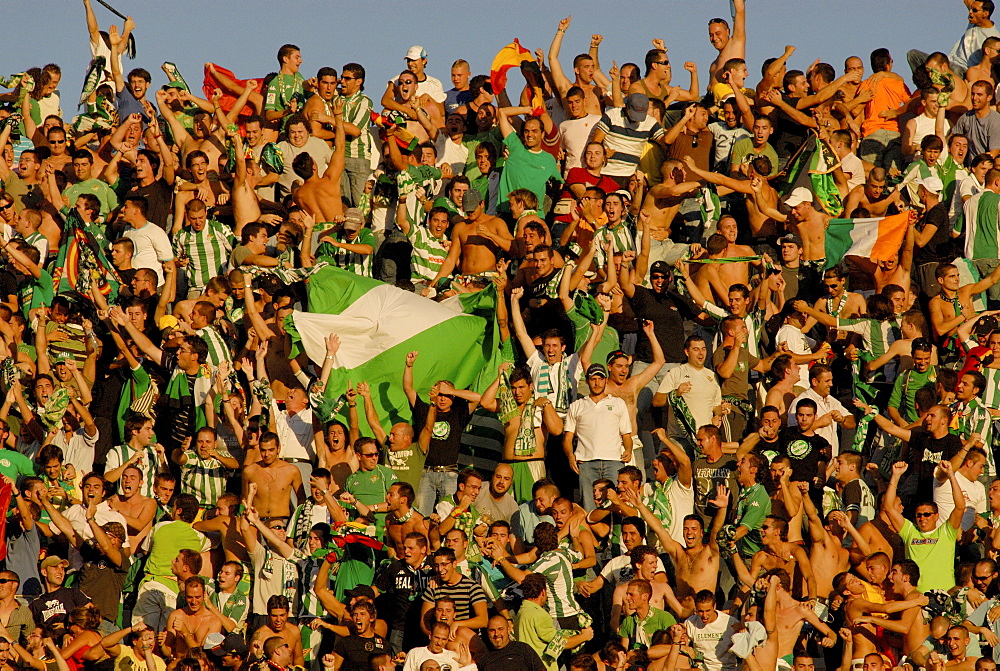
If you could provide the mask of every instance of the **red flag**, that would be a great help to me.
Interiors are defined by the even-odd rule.
[[[220,107],[229,115],[238,97],[230,95],[214,76],[206,64],[204,71],[203,91],[206,99],[210,100],[215,89],[223,90],[223,95],[220,101]],[[214,65],[215,70],[236,83],[239,87],[244,88],[249,80],[237,79],[232,72],[218,65]],[[239,116],[255,114],[253,108],[248,104],[236,114]],[[257,78],[257,91],[263,94],[263,78]]]

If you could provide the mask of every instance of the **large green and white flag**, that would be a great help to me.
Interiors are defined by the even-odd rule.
[[[784,186],[778,190],[783,199],[796,187],[805,187],[815,194],[817,201],[824,212],[832,216],[838,216],[844,207],[832,172],[841,164],[836,154],[829,145],[813,134],[795,153],[789,162],[786,172]]]
[[[964,217],[960,216],[954,230],[957,234],[965,233],[964,254],[966,259],[996,259],[1000,253],[1000,194],[986,190],[972,196],[964,205]]]
[[[432,385],[441,380],[449,380],[458,388],[482,391],[495,379],[500,356],[498,330],[495,323],[496,292],[492,285],[483,291],[464,295],[439,303],[384,283],[333,267],[325,267],[312,274],[307,283],[310,312],[295,311],[284,321],[293,343],[292,356],[304,351],[313,362],[322,367],[326,356],[325,337],[336,332],[341,342],[326,391],[327,398],[337,398],[343,394],[349,383],[369,382],[373,401],[386,432],[394,422],[410,421],[411,415],[402,385],[406,354],[411,351],[420,352],[414,367],[414,387],[424,398]],[[362,434],[368,427],[364,412],[359,412]]]

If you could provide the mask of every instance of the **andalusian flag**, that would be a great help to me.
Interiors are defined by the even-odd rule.
[[[501,49],[494,59],[491,66],[490,81],[494,95],[499,95],[506,87],[508,70],[515,66],[519,68],[525,63],[531,63],[538,70],[536,60],[529,50],[520,45],[516,38],[512,43]],[[531,104],[534,116],[540,116],[545,109],[543,91],[537,87],[532,89]],[[538,72],[539,78],[542,73]]]
[[[780,191],[783,197],[788,195],[794,188],[804,187],[813,192],[823,211],[830,216],[838,216],[844,207],[832,173],[840,164],[838,157],[829,145],[820,140],[818,136],[812,135],[794,154],[787,167],[786,186]]]
[[[826,234],[825,249],[827,268],[835,266],[847,255],[861,256],[876,261],[890,260],[899,250],[908,225],[909,212],[880,218],[831,219]]]
[[[99,291],[111,302],[115,301],[122,282],[115,268],[108,260],[102,248],[106,241],[96,225],[87,226],[80,220],[74,210],[67,216],[63,229],[63,241],[60,246],[53,274],[54,289],[57,294],[67,291],[77,291],[86,296],[90,296],[90,287],[95,284]]]
[[[295,312],[286,319],[285,326],[292,339],[292,356],[304,350],[312,361],[322,367],[326,354],[324,338],[331,333],[339,334],[341,344],[327,388],[327,398],[337,398],[344,393],[349,383],[368,382],[376,408],[387,432],[394,422],[410,420],[411,415],[401,382],[407,352],[419,351],[414,368],[414,386],[424,399],[431,386],[440,380],[449,380],[458,388],[482,391],[496,378],[500,357],[498,329],[495,320],[496,291],[493,287],[438,303],[408,291],[334,267],[325,267],[310,275],[307,285],[310,312]],[[360,418],[363,433],[368,426],[362,411]]]

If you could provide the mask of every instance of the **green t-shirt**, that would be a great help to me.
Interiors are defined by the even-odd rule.
[[[52,276],[45,270],[41,269],[41,276],[37,279],[30,275],[17,286],[17,296],[23,315],[27,320],[30,310],[37,308],[50,305],[54,297],[54,289]]]
[[[520,188],[528,189],[536,195],[540,207],[544,200],[547,182],[551,177],[562,182],[562,177],[555,159],[551,154],[544,150],[536,152],[528,151],[516,134],[512,133],[503,140],[509,152],[500,180],[499,203],[505,207],[509,193]]]
[[[522,642],[527,645],[537,653],[548,671],[558,671],[557,659],[562,650],[556,640],[559,633],[552,616],[548,610],[530,601],[525,600],[515,616],[514,625],[516,640]]]
[[[915,403],[915,395],[918,390],[928,385],[933,386],[937,378],[937,372],[936,367],[930,365],[924,373],[911,369],[902,373],[895,379],[888,406],[897,408],[903,418],[909,422],[914,422],[917,418]]]
[[[768,143],[765,144],[762,150],[756,150],[753,146],[752,138],[747,137],[738,140],[732,145],[730,166],[737,166],[747,162],[750,159],[760,156],[767,156],[771,162],[772,169],[769,176],[774,176],[778,171],[778,159],[775,149]]]
[[[291,100],[297,96],[299,101],[301,111],[304,101],[303,77],[300,73],[288,74],[278,74],[269,83],[265,93],[265,110],[274,111],[283,111],[288,108]]]
[[[19,475],[30,476],[36,475],[36,471],[34,463],[24,455],[19,452],[7,449],[0,449],[0,474],[8,477],[15,481],[18,480]]]
[[[921,593],[934,589],[947,590],[954,586],[954,562],[956,543],[959,532],[946,520],[931,532],[921,532],[910,520],[906,520],[900,532],[905,547],[907,558],[915,562],[920,567],[920,578],[917,588]]]
[[[62,194],[68,201],[70,209],[74,207],[79,196],[87,194],[91,194],[97,197],[101,205],[100,215],[105,216],[113,210],[118,207],[118,198],[111,186],[105,182],[97,179],[89,179],[84,181],[73,184],[67,187]]]
[[[147,575],[154,577],[170,577],[162,583],[172,588],[176,586],[176,581],[172,579],[173,574],[171,569],[172,563],[182,549],[190,549],[200,553],[208,550],[211,546],[207,538],[193,528],[191,524],[178,520],[162,522],[153,527],[150,533],[151,544],[150,551],[145,569]]]
[[[636,612],[623,619],[618,631],[618,636],[628,639],[628,650],[638,650],[644,646],[648,648],[651,644],[653,636],[657,631],[668,629],[677,622],[673,615],[662,610],[650,607],[647,617],[640,621]]]
[[[750,531],[737,542],[737,547],[742,557],[749,558],[762,548],[760,528],[766,516],[771,513],[771,500],[763,486],[757,483],[752,486],[743,490],[740,495],[737,506],[737,525],[746,528]]]
[[[416,490],[420,481],[425,460],[425,456],[418,444],[414,442],[409,447],[394,451],[386,445],[383,451],[384,459],[400,481],[407,482]]]

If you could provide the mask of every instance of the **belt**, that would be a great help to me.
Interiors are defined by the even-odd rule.
[[[284,461],[292,463],[307,463],[312,464],[312,461],[309,459],[299,458],[281,457]]]
[[[427,470],[435,472],[457,472],[458,470],[457,465],[445,465],[441,466],[425,466],[423,470]]]

